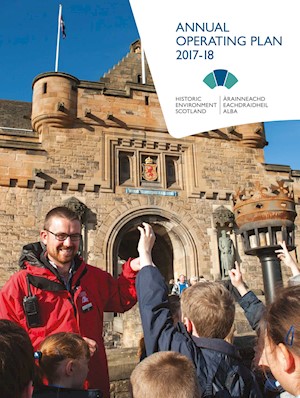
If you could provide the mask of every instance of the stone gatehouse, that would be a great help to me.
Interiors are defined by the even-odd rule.
[[[142,84],[140,42],[131,44],[129,53],[97,82],[81,80],[66,73],[56,72],[42,73],[35,78],[32,85],[33,93],[32,103],[1,100],[0,105],[0,280],[0,286],[17,270],[19,253],[24,244],[38,240],[44,216],[52,207],[67,203],[81,212],[83,223],[82,255],[87,262],[117,275],[124,259],[137,256],[138,226],[144,221],[151,223],[157,235],[153,259],[167,280],[182,273],[189,277],[202,275],[211,281],[226,276],[221,264],[218,241],[223,228],[233,241],[237,258],[242,262],[242,268],[249,286],[254,289],[263,290],[261,269],[257,257],[245,256],[240,238],[234,234],[232,219],[232,194],[242,187],[251,190],[257,182],[266,187],[282,178],[294,190],[295,200],[298,208],[300,190],[299,171],[291,170],[289,166],[272,165],[264,163],[264,147],[267,143],[263,123],[258,123],[219,129],[177,140],[168,134],[151,75],[147,66],[146,84]],[[107,327],[108,345],[137,346],[141,330],[137,307],[122,316],[107,314]],[[114,333],[123,336],[120,343],[113,337]],[[296,244],[300,237],[296,230]]]

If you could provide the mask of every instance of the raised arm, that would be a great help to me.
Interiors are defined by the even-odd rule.
[[[236,261],[235,264],[235,268],[231,268],[233,269],[229,270],[229,274],[232,285],[237,289],[239,293],[242,297],[249,291],[245,284],[243,280],[242,274],[240,270],[239,264]]]
[[[300,274],[300,269],[299,271],[298,265],[294,260],[288,250],[286,246],[286,242],[284,241],[280,242],[277,243],[281,246],[281,249],[275,250],[275,253],[277,253],[277,257],[288,267],[290,268],[293,276],[296,276]]]
[[[138,249],[140,256],[140,265],[141,269],[137,276],[137,290],[138,300],[142,323],[144,334],[144,338],[147,355],[150,355],[155,352],[172,350],[181,352],[193,359],[187,348],[182,347],[182,342],[188,340],[184,335],[176,331],[178,329],[174,326],[171,313],[169,308],[168,291],[165,281],[159,270],[152,262],[151,252],[155,239],[154,233],[150,225],[143,223],[143,226],[138,228],[140,232],[140,240],[138,245]]]
[[[235,268],[229,271],[229,275],[231,280],[232,285],[237,289],[241,296],[241,298],[238,302],[241,307],[244,311],[246,317],[249,323],[253,330],[257,329],[259,325],[259,322],[261,318],[265,308],[264,304],[260,301],[256,295],[246,287],[239,265],[236,261],[235,263]]]
[[[150,224],[144,223],[140,227],[139,225],[138,229],[140,232],[140,237],[137,250],[138,250],[139,254],[140,262],[140,269],[147,265],[153,265],[152,258],[152,249],[154,245],[156,237]]]
[[[139,253],[139,257],[131,260],[130,265],[133,271],[138,271],[147,265],[154,265],[152,261],[152,256],[151,252],[156,238],[151,225],[147,223],[143,223],[142,226],[139,226],[138,229],[140,232],[140,238],[138,243],[138,247],[137,249]]]

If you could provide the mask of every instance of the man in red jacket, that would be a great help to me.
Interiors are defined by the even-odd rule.
[[[136,301],[135,277],[139,267],[139,259],[129,260],[123,265],[123,272],[116,280],[110,274],[100,269],[85,263],[77,254],[81,238],[81,223],[76,213],[66,207],[58,207],[53,209],[46,215],[44,227],[40,234],[41,242],[31,244],[24,246],[20,262],[21,270],[12,276],[0,292],[0,318],[9,319],[21,325],[28,332],[35,350],[46,336],[61,331],[78,333],[87,338],[94,340],[97,344],[97,349],[90,361],[88,378],[89,388],[99,388],[103,393],[105,398],[109,398],[109,384],[107,362],[102,336],[103,326],[103,312],[124,312],[132,308]]]

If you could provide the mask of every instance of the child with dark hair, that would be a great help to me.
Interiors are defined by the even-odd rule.
[[[34,351],[28,334],[20,325],[8,320],[0,320],[0,387],[1,397],[6,398],[30,398],[32,397],[34,373],[35,366],[34,359]]]
[[[287,287],[278,292],[273,303],[268,307],[262,322],[262,327],[261,340],[264,347],[260,358],[259,365],[268,367],[276,379],[285,390],[296,397],[300,397],[300,284],[295,286]]]
[[[238,302],[244,311],[245,315],[251,326],[259,335],[258,344],[256,345],[254,361],[253,363],[255,368],[259,370],[263,367],[264,383],[264,395],[267,397],[282,397],[287,398],[293,396],[284,390],[284,389],[271,373],[269,368],[266,364],[266,359],[263,352],[264,340],[264,322],[261,322],[266,309],[265,306],[252,291],[248,289],[243,279],[239,264],[235,263],[235,268],[229,271],[229,274],[232,285],[236,288],[240,296]],[[292,274],[288,281],[288,285],[291,286],[296,285],[300,283],[300,273],[298,265],[289,252],[285,241],[281,242],[278,242],[279,247],[275,252],[284,265],[290,269]]]

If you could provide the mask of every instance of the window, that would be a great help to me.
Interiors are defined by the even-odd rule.
[[[175,156],[166,156],[166,178],[167,188],[168,188],[174,185],[178,186],[178,165],[179,157]]]
[[[131,165],[132,161],[132,153],[126,152],[119,152],[119,184],[121,185],[132,180],[131,172],[131,168],[132,169]]]

